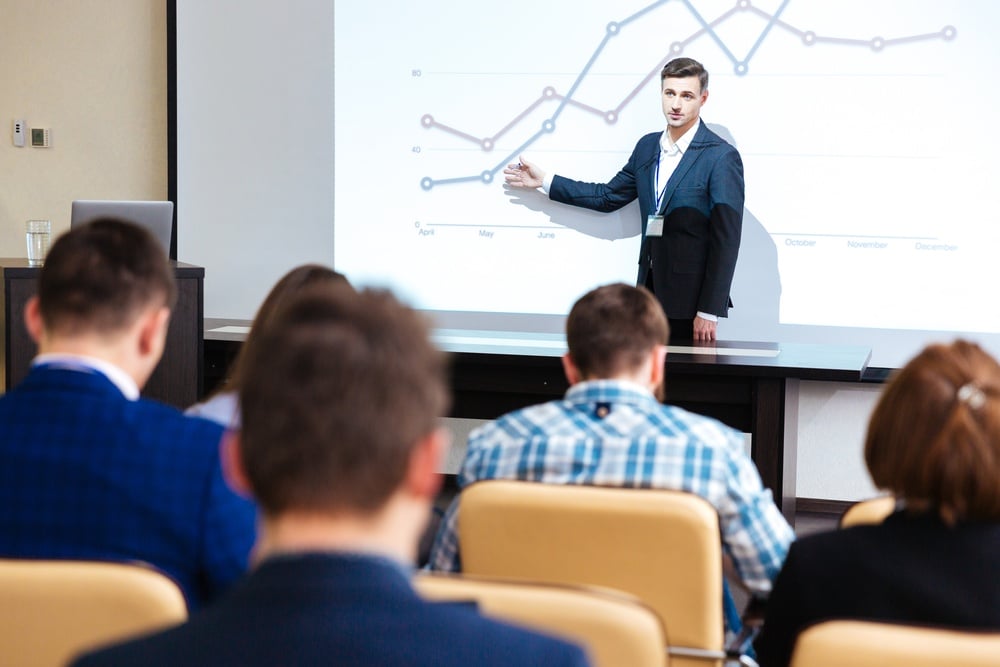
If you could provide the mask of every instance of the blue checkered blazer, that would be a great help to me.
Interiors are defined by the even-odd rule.
[[[148,400],[128,401],[111,381],[99,373],[37,365],[20,385],[0,399],[0,557],[146,561],[178,581],[190,606],[194,609],[226,588],[244,572],[255,535],[255,508],[250,502],[232,493],[222,478],[218,449],[222,428],[205,420],[186,417],[175,409]]]

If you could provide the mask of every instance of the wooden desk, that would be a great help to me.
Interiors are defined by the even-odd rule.
[[[717,419],[752,436],[752,455],[763,481],[790,522],[794,519],[798,416],[798,389],[800,380],[862,382],[870,357],[870,348],[850,346],[719,341],[715,346],[691,347],[671,346],[666,362],[666,396],[667,402]],[[452,352],[453,418],[493,419],[509,411],[561,397],[568,388],[559,357],[468,352]],[[227,326],[248,326],[247,320],[206,319],[206,368],[213,368],[213,375],[221,378],[245,335],[239,331],[225,332],[211,329]]]
[[[163,356],[159,364],[143,390],[143,395],[183,408],[196,402],[201,393],[203,349],[203,290],[204,268],[171,261],[177,282],[178,300],[172,314]],[[37,349],[24,327],[23,314],[25,304],[37,291],[36,284],[39,267],[29,267],[26,259],[1,258],[0,263],[3,285],[0,295],[0,316],[3,320],[0,329],[3,339],[1,364],[5,390],[17,384],[27,373]]]

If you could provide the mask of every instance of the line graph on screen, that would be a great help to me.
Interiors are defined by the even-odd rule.
[[[657,0],[622,19],[607,23],[603,37],[566,92],[559,92],[555,86],[545,86],[538,97],[503,125],[486,136],[478,136],[427,113],[419,118],[422,127],[456,137],[478,147],[485,153],[493,152],[499,141],[524,122],[535,111],[548,103],[556,103],[556,107],[535,132],[524,139],[512,150],[508,150],[503,157],[477,174],[440,178],[425,176],[420,181],[420,187],[427,191],[437,186],[471,182],[492,183],[499,171],[521,153],[537,143],[541,137],[556,132],[558,119],[568,108],[603,118],[609,126],[617,123],[623,111],[653,79],[670,59],[681,56],[690,45],[703,38],[709,38],[731,64],[735,76],[749,75],[751,61],[774,28],[796,36],[806,48],[824,44],[864,48],[876,53],[901,45],[934,40],[951,41],[957,36],[957,29],[949,24],[933,32],[886,37],[880,35],[866,38],[828,35],[793,25],[781,18],[791,0],[783,0],[778,8],[770,12],[757,6],[750,0],[738,0],[734,5],[711,20],[706,19],[691,0]],[[613,39],[625,34],[630,25],[643,20],[651,20],[654,11],[671,2],[682,4],[699,26],[695,31],[670,43],[668,51],[613,107],[602,107],[577,99],[577,91]],[[742,58],[734,53],[735,47],[724,40],[719,30],[740,14],[750,14],[762,21],[763,26]]]

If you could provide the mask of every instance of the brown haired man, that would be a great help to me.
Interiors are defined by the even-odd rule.
[[[657,295],[669,320],[673,340],[715,341],[718,317],[726,317],[731,303],[729,296],[740,243],[744,200],[743,165],[738,151],[700,121],[700,110],[708,98],[708,73],[700,63],[689,58],[676,58],[667,63],[661,71],[661,101],[667,129],[645,135],[638,141],[627,164],[607,184],[587,183],[549,174],[523,158],[505,169],[505,181],[513,187],[543,188],[552,200],[604,212],[614,211],[638,199],[643,225],[637,284],[648,287]]]
[[[162,248],[150,234],[137,226],[114,220],[99,220],[64,234],[53,245],[39,276],[38,293],[26,306],[25,319],[39,352],[26,379],[0,400],[0,557],[144,561],[166,572],[180,585],[191,608],[212,599],[244,573],[255,536],[255,510],[251,503],[233,493],[223,481],[219,452],[222,428],[204,420],[185,417],[175,409],[139,398],[139,392],[160,360],[175,292],[173,275]]]
[[[709,501],[718,510],[724,549],[731,557],[744,584],[754,593],[767,594],[794,536],[743,450],[743,434],[716,421],[657,401],[655,394],[663,382],[668,324],[658,303],[649,290],[615,283],[586,293],[573,307],[567,321],[568,352],[562,360],[570,387],[564,399],[512,412],[472,432],[458,481],[461,488],[484,479],[513,479],[555,484],[674,489],[695,493]],[[451,571],[461,570],[460,551],[456,529],[460,502],[456,498],[443,521],[431,553],[430,568]]]
[[[484,619],[467,607],[423,602],[409,586],[407,571],[439,484],[438,466],[447,441],[436,420],[446,409],[446,371],[443,357],[432,345],[420,317],[384,292],[355,292],[347,286],[319,285],[295,294],[259,332],[258,345],[248,351],[240,397],[243,413],[242,432],[226,446],[228,466],[236,483],[254,494],[264,512],[255,570],[232,594],[184,626],[86,658],[79,665],[282,665],[580,665],[586,662],[579,648]]]

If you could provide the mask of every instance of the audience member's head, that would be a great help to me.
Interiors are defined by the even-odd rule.
[[[347,278],[342,274],[322,265],[314,264],[305,264],[292,269],[276,282],[261,304],[254,318],[253,326],[233,363],[229,378],[225,388],[230,391],[238,391],[243,383],[245,360],[246,354],[257,346],[257,332],[261,325],[270,321],[279,309],[291,296],[312,285],[329,285],[348,284]]]
[[[445,356],[431,344],[426,321],[387,292],[367,290],[358,293],[346,285],[307,288],[289,299],[271,320],[260,327],[258,344],[246,357],[244,382],[239,396],[243,411],[237,469],[265,515],[272,523],[289,516],[369,522],[395,521],[405,558],[411,558],[440,479],[436,468],[448,442],[437,422],[448,406]]]
[[[566,323],[568,353],[563,361],[571,384],[583,380],[608,379],[631,375],[646,374],[647,366],[661,378],[669,330],[666,318],[659,302],[648,289],[622,284],[610,284],[592,290],[579,299],[572,308]]]
[[[940,344],[928,346],[900,370],[886,387],[871,417],[865,447],[865,458],[874,483],[879,487],[890,491],[910,508],[936,510],[946,520],[1000,520],[1000,364],[976,344],[960,340],[948,345]]]
[[[176,299],[174,277],[163,249],[148,231],[130,223],[111,219],[99,219],[65,233],[55,241],[39,274],[38,293],[26,306],[26,323],[41,353],[57,352],[87,354],[104,358],[120,366],[141,386],[152,372],[162,353],[170,311]]]

